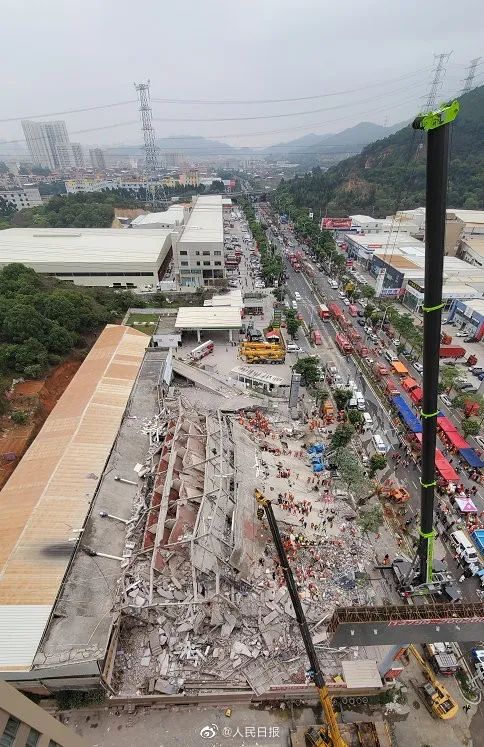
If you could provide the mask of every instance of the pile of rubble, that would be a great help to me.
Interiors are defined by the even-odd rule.
[[[143,474],[146,490],[139,495],[136,521],[131,523],[127,538],[138,547],[121,580],[118,601],[118,643],[111,687],[122,695],[250,688],[259,694],[281,684],[304,682],[307,662],[295,615],[266,522],[258,520],[252,486],[259,485],[271,498],[314,642],[326,647],[325,623],[336,606],[372,603],[374,592],[369,575],[375,552],[363,536],[344,492],[328,487],[328,475],[314,476],[307,450],[285,425],[275,427],[270,418],[257,413],[254,417],[209,415],[177,411],[142,425],[150,432],[150,450]],[[244,566],[236,562],[237,531],[251,549],[254,561]],[[255,464],[235,458],[237,447],[243,446],[241,432],[255,455]],[[336,656],[324,672],[328,678],[341,678],[341,664]]]

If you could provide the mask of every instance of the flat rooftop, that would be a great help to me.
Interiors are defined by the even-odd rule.
[[[147,229],[142,232],[136,232],[124,229],[54,228],[13,228],[0,231],[0,265],[16,262],[20,262],[35,269],[44,265],[58,265],[68,263],[88,264],[92,262],[99,264],[119,264],[156,263],[164,259],[171,245],[171,229]]]
[[[463,243],[469,246],[472,251],[478,254],[484,255],[484,236],[468,236],[463,239]]]
[[[223,226],[222,199],[221,195],[215,195],[211,196],[200,196],[196,198],[194,205],[178,243],[208,243],[223,242]]]
[[[484,316],[484,299],[474,299],[465,302],[465,306],[472,311]]]
[[[29,670],[51,613],[75,548],[75,543],[69,541],[75,531],[83,527],[101,474],[112,447],[148,342],[147,335],[128,327],[108,325],[101,334],[89,354],[50,414],[39,433],[0,493],[0,671]]]
[[[150,225],[153,224],[164,224],[173,225],[182,224],[184,219],[184,209],[183,205],[175,205],[169,207],[166,211],[149,213],[144,215],[139,215],[131,222],[131,226],[137,227]]]
[[[239,329],[241,325],[241,312],[240,307],[234,306],[205,306],[201,307],[183,307],[179,309],[175,324],[175,329],[180,330],[218,330]]]

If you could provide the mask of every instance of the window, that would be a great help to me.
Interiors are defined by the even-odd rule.
[[[188,261],[181,261],[181,266],[187,267],[188,265]]]
[[[204,261],[203,264],[205,266],[210,266],[210,261]]]
[[[188,254],[188,252],[186,251],[180,251],[180,255],[183,256],[187,256]]]
[[[0,747],[11,747],[14,743],[15,738],[20,725],[20,721],[14,717],[10,716],[8,720],[2,735],[0,738]]]
[[[215,261],[214,264],[216,266],[221,266],[222,262],[221,264],[221,261]]]
[[[196,256],[199,256],[200,254],[201,253],[197,250],[195,253]]]
[[[214,255],[217,256],[221,256],[222,252],[220,251],[214,251]]]
[[[26,741],[25,743],[25,747],[36,747],[38,743],[40,737],[40,733],[36,730],[32,728],[31,728]]]
[[[210,251],[204,251],[202,252],[203,256],[210,256]]]
[[[201,266],[201,262],[199,261],[197,261],[196,264],[197,266]]]

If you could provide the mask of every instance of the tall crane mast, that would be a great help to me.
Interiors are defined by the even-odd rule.
[[[266,498],[262,492],[256,489],[254,492],[255,498],[259,506],[257,513],[259,519],[263,518],[265,512],[284,576],[309,661],[314,682],[318,690],[320,700],[325,717],[326,725],[320,728],[318,736],[311,738],[315,747],[348,747],[341,735],[330,695],[323,676],[317,655],[302,607],[297,588],[273,511],[270,499]]]

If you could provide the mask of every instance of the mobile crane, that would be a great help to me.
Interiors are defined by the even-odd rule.
[[[317,688],[326,723],[325,725],[319,728],[310,728],[306,733],[306,741],[314,747],[348,747],[341,734],[330,695],[322,674],[316,652],[302,607],[297,588],[282,541],[272,507],[271,501],[259,490],[255,488],[254,495],[259,507],[257,511],[258,518],[262,519],[265,512],[284,576],[311,668],[311,675]]]

